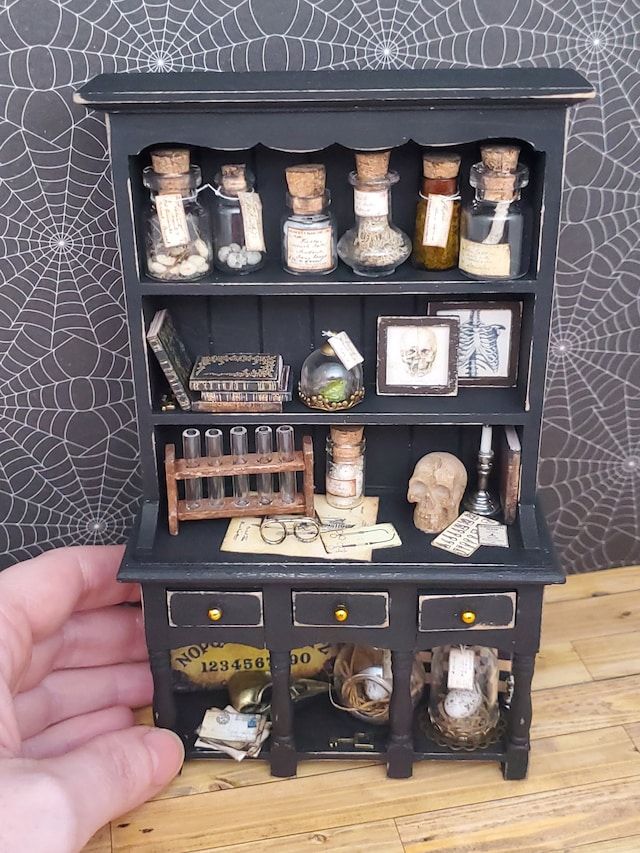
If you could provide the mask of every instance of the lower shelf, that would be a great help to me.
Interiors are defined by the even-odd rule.
[[[333,707],[328,697],[321,696],[295,708],[294,719],[294,738],[299,760],[312,759],[385,760],[389,733],[389,727],[367,723]],[[190,692],[175,692],[175,698],[178,722],[175,729],[185,744],[186,758],[191,759],[226,759],[226,755],[195,748],[195,729],[200,724],[207,707],[223,707],[229,702],[225,689],[214,690]],[[420,725],[420,718],[427,712],[422,702],[415,711],[414,722],[414,760],[457,760],[502,761],[507,757],[504,744],[499,742],[488,747],[467,752],[441,746],[426,736]],[[352,739],[357,732],[367,735],[373,744],[373,750],[362,750],[347,746],[329,747],[329,741],[339,739]],[[246,760],[270,760],[270,738],[263,745],[259,758]]]

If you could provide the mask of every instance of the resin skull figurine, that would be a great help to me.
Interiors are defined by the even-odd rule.
[[[401,350],[401,358],[409,373],[413,376],[425,376],[429,371],[433,365],[437,351],[437,339],[435,334],[432,329],[422,329],[419,338],[414,344],[405,346]]]
[[[422,457],[416,465],[409,483],[407,499],[411,503],[415,503],[414,524],[420,530],[426,533],[439,533],[458,517],[460,504],[467,484],[467,472],[461,461],[453,455],[445,452],[433,452]]]

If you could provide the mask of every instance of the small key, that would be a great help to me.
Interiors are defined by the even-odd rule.
[[[356,733],[353,737],[349,738],[343,737],[333,738],[329,740],[329,748],[336,749],[340,747],[351,747],[355,750],[364,751],[374,751],[374,745],[371,736],[366,733]]]

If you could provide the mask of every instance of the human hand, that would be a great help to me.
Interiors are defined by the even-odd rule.
[[[80,850],[93,834],[107,822],[142,803],[164,787],[178,772],[185,756],[179,737],[166,730],[134,725],[132,709],[148,704],[153,696],[140,608],[117,606],[140,598],[138,585],[117,583],[115,578],[122,555],[121,546],[89,546],[55,550],[0,572],[0,851],[64,853]]]

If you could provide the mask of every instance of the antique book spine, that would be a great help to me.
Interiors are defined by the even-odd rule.
[[[521,452],[520,443],[516,431],[511,427],[505,427],[501,448],[500,473],[500,497],[505,524],[512,524],[515,520],[519,499],[520,489]]]
[[[289,380],[290,370],[289,366],[285,366],[282,373],[281,387],[274,391],[244,391],[237,389],[230,391],[201,391],[201,400],[213,402],[277,402],[290,401],[292,398],[292,391],[289,385]]]
[[[223,392],[238,392],[242,391],[251,392],[273,392],[278,391],[280,384],[280,380],[247,380],[225,379],[227,380],[194,378],[193,374],[189,384],[192,391]]]
[[[171,389],[175,396],[178,403],[183,410],[188,411],[192,410],[192,404],[188,393],[181,381],[160,339],[157,335],[148,335],[147,339],[169,384]]]
[[[282,413],[282,402],[218,402],[201,400],[197,400],[192,403],[193,411],[219,413],[227,412],[234,413]]]

